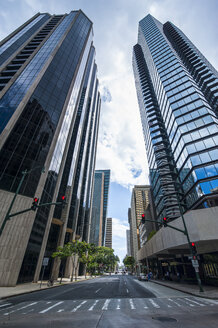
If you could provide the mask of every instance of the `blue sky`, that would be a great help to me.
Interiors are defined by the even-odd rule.
[[[138,107],[132,69],[132,48],[137,41],[138,21],[149,13],[163,23],[169,20],[179,27],[191,40],[214,66],[218,68],[218,22],[217,18],[218,8],[218,0],[109,0],[4,0],[0,0],[0,39],[2,39],[32,16],[38,12],[48,12],[52,14],[59,14],[68,13],[72,10],[82,9],[93,22],[94,34],[94,44],[96,48],[96,59],[102,97],[102,107],[99,134],[96,169],[111,169],[111,184],[109,200],[108,216],[113,217],[113,246],[121,261],[126,253],[125,231],[128,226],[127,212],[130,205],[131,189],[135,184],[148,184],[148,169]]]

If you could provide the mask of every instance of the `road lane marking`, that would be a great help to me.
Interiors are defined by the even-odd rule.
[[[21,313],[23,314],[27,314],[33,311],[35,309],[31,309],[31,310]]]
[[[133,303],[133,300],[131,299],[129,299],[129,301],[131,309],[135,309],[135,307]]]
[[[195,307],[195,305],[187,302],[183,299],[180,300],[183,301],[183,302],[191,307]]]
[[[24,309],[33,305],[37,304],[39,302],[34,302],[32,303],[17,309],[11,311],[6,313],[4,313],[4,315],[8,315],[17,311]]]
[[[99,288],[99,289],[94,292],[96,293],[102,289],[103,288]]]
[[[49,301],[47,302],[45,303],[48,304],[52,303],[53,302]]]
[[[205,304],[200,303],[191,299],[185,298],[187,300],[196,304],[200,306],[205,306]]]
[[[76,312],[81,306],[87,302],[87,300],[86,300],[82,302],[71,311],[72,312]]]
[[[96,300],[92,306],[88,309],[88,311],[92,311],[95,306],[99,301],[100,300]]]
[[[120,308],[120,299],[118,299],[118,303],[116,309],[119,310]]]
[[[102,310],[107,310],[108,308],[109,302],[110,304],[110,299],[107,299],[104,304],[102,308]]]
[[[63,301],[56,303],[53,305],[44,310],[43,310],[38,313],[44,313],[57,306],[58,306],[58,305],[63,303]]]
[[[156,308],[160,308],[160,307],[156,302],[155,303],[153,299],[149,299],[150,303]]]
[[[129,293],[129,290],[127,288],[127,293]]]
[[[176,301],[169,298],[168,300],[174,303],[179,307],[181,307],[181,305],[177,302]]]
[[[1,305],[0,306],[0,307],[4,307],[8,305],[11,305],[13,303],[6,303]]]
[[[61,309],[56,312],[63,312],[64,310],[65,309]]]

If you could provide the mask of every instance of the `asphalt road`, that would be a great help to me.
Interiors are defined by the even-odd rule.
[[[109,328],[113,327],[120,328],[149,327],[147,328],[160,327],[165,328],[176,327],[187,328],[191,327],[206,328],[214,328],[218,326],[218,301],[199,298],[158,285],[151,282],[139,282],[135,277],[118,275],[112,275],[67,285],[56,288],[52,288],[11,298],[5,299],[0,302],[0,327],[33,328],[43,327],[74,328]]]

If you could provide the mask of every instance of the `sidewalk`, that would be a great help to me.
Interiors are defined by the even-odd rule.
[[[200,292],[199,289],[198,285],[188,284],[180,282],[168,281],[164,280],[150,280],[154,283],[168,287],[176,290],[190,294],[195,296],[212,299],[218,299],[218,287],[212,286],[205,286],[203,285],[204,292]]]
[[[0,299],[3,299],[9,297],[20,295],[27,293],[31,293],[37,291],[43,290],[44,289],[53,288],[61,286],[65,284],[70,284],[86,280],[95,278],[95,276],[91,277],[92,276],[87,276],[85,280],[85,276],[78,276],[76,281],[71,282],[70,279],[64,278],[63,277],[61,285],[60,283],[60,277],[57,282],[56,280],[51,288],[47,286],[47,281],[42,281],[42,285],[40,280],[38,283],[30,283],[18,284],[17,286],[13,287],[0,287]]]

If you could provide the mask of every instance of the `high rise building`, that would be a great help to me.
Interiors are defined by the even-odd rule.
[[[126,230],[126,236],[127,250],[127,256],[131,256],[131,251],[130,236],[130,230]]]
[[[104,246],[107,247],[112,248],[112,218],[106,218],[106,223],[105,238],[105,242]]]
[[[92,205],[91,219],[90,232],[90,238],[88,242],[93,243],[97,246],[102,246],[102,230],[103,216],[104,196],[104,173],[102,172],[96,172],[95,170],[94,181],[94,187]]]
[[[40,198],[40,203],[60,202],[62,194],[66,196],[67,204],[64,208],[57,206],[46,206],[30,212],[16,216],[7,222],[1,236],[0,253],[1,262],[0,275],[0,285],[11,286],[19,282],[38,280],[44,257],[49,257],[49,263],[45,272],[46,277],[50,276],[53,266],[52,253],[57,247],[74,238],[87,241],[90,222],[90,212],[100,109],[100,96],[98,91],[97,68],[95,61],[95,49],[93,45],[93,34],[92,23],[82,11],[78,10],[63,15],[37,14],[2,41],[0,45],[0,87],[1,91],[0,108],[0,206],[1,220],[4,218],[20,182],[23,181],[11,212],[17,212],[31,207],[33,196]],[[27,170],[24,180],[21,180],[25,170]],[[55,271],[58,275],[58,266]]]
[[[201,257],[200,274],[202,278],[209,277],[207,260],[209,255],[214,277],[216,276],[216,264],[218,256],[217,232],[218,200],[218,105],[218,73],[214,68],[180,29],[170,22],[162,24],[149,14],[139,22],[138,35],[138,42],[133,49],[133,67],[142,124],[149,166],[150,183],[152,187],[157,218],[160,223],[165,216],[176,229],[183,227],[181,213],[183,213],[189,233],[190,240],[196,243],[197,252]],[[162,274],[165,269],[175,274],[179,272],[185,276],[194,277],[194,270],[183,262],[189,263],[189,250],[186,236],[168,227],[159,230],[141,249],[138,253],[138,259],[146,264],[147,259],[151,259],[150,264],[153,263],[154,270]],[[165,256],[164,264],[161,262]]]
[[[97,173],[104,173],[104,184],[103,201],[103,211],[102,236],[102,246],[104,245],[105,239],[105,225],[107,216],[108,204],[109,195],[110,179],[110,170],[96,170]]]
[[[138,37],[138,43],[134,46],[133,55],[133,67],[143,130],[150,172],[150,180],[153,191],[158,220],[166,216],[170,221],[178,217],[181,211],[186,212],[191,209],[205,208],[218,205],[218,151],[217,147],[218,143],[217,109],[218,101],[218,76],[217,72],[201,53],[191,42],[176,26],[169,22],[162,24],[149,14],[139,22]]]
[[[132,240],[132,255],[137,261],[137,252],[146,241],[149,234],[154,228],[153,224],[146,222],[143,225],[141,221],[142,219],[142,214],[145,214],[146,218],[151,220],[153,219],[151,215],[150,206],[150,198],[149,200],[150,186],[148,185],[139,185],[134,187],[132,191],[131,204],[131,210],[130,208],[131,213],[129,217],[130,228]]]

